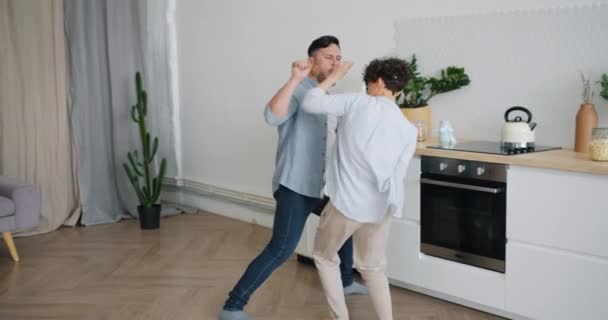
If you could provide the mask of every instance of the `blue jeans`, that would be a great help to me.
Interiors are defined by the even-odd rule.
[[[237,311],[242,310],[249,300],[251,295],[255,292],[272,273],[276,269],[286,261],[293,253],[300,239],[309,213],[315,211],[318,215],[321,210],[316,210],[319,206],[321,200],[299,194],[281,185],[274,194],[276,202],[276,210],[273,225],[273,231],[271,240],[260,254],[250,263],[245,272],[231,292],[224,306],[224,310]],[[349,286],[353,281],[353,249],[352,238],[349,238],[338,252],[341,262],[340,266],[342,277],[343,287]]]

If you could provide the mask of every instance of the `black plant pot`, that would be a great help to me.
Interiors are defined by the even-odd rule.
[[[156,204],[151,207],[146,207],[138,206],[138,210],[141,229],[158,229],[160,224],[160,220],[161,206],[160,204]]]

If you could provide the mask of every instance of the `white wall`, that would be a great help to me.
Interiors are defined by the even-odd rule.
[[[363,65],[373,58],[395,53],[395,25],[397,21],[409,18],[464,15],[486,12],[592,4],[599,1],[569,0],[476,0],[460,1],[438,0],[416,1],[409,0],[345,1],[304,1],[293,2],[273,0],[263,1],[228,0],[222,1],[180,0],[177,4],[177,23],[182,145],[183,177],[217,186],[270,197],[277,134],[276,129],[265,125],[262,114],[263,106],[289,76],[291,60],[305,58],[307,47],[312,39],[324,34],[333,34],[340,38],[344,58],[355,61],[356,65],[344,82],[337,87],[342,91],[361,90],[360,76]],[[598,109],[606,108],[606,102],[597,104]],[[504,111],[502,104],[497,110]],[[571,113],[563,116],[572,118]]]
[[[589,73],[592,79],[599,79],[600,73],[608,71],[608,41],[604,41],[608,27],[608,4],[563,8],[528,10],[468,15],[457,17],[427,17],[400,21],[396,28],[397,53],[408,57],[415,52],[419,58],[419,69],[423,75],[438,74],[440,69],[450,65],[465,66],[472,80],[469,86],[453,92],[439,95],[431,99],[433,125],[436,130],[441,119],[452,120],[458,139],[480,139],[494,141],[500,140],[500,132],[504,122],[504,113],[510,106],[521,105],[532,111],[532,120],[538,123],[535,130],[537,143],[541,145],[553,145],[570,147],[574,144],[575,118],[581,102],[582,83],[579,72]],[[599,104],[602,98],[596,98],[601,123],[608,126],[608,109]]]

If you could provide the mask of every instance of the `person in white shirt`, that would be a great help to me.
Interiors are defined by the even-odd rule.
[[[326,91],[345,75],[352,66],[352,62],[343,62],[318,86],[307,93],[302,104],[302,109],[310,113],[338,115],[338,129],[335,146],[332,151],[325,189],[330,201],[322,213],[316,236],[313,255],[327,300],[332,319],[349,319],[340,279],[338,250],[352,234],[355,248],[355,264],[366,283],[377,315],[382,320],[392,319],[392,305],[388,282],[385,273],[385,252],[392,217],[401,218],[404,199],[404,181],[407,168],[416,148],[417,130],[402,114],[395,102],[401,90],[413,75],[406,61],[396,58],[374,59],[365,69],[363,80],[367,87],[367,94],[361,93],[327,95]],[[297,61],[296,65],[303,69],[311,68],[306,61]]]

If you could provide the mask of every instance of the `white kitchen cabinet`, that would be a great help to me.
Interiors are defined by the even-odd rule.
[[[405,220],[396,220],[392,222],[387,249],[387,276],[392,279],[411,284],[418,285],[420,279],[416,278],[416,271],[420,256],[420,227],[417,222]]]
[[[536,319],[565,320],[580,319],[593,320],[608,319],[608,307],[605,302],[608,295],[608,261],[604,259],[514,242],[509,242],[507,246],[506,269],[506,309],[512,312]]]
[[[387,273],[391,279],[413,289],[472,306],[479,305],[499,310],[516,318],[551,319],[608,319],[608,312],[604,301],[608,294],[608,242],[604,232],[608,229],[608,207],[607,202],[608,176],[565,171],[523,167],[511,165],[508,171],[507,216],[507,236],[508,242],[505,275],[425,255],[420,252],[419,201],[409,204],[416,212],[406,210],[406,219],[394,222],[389,245]],[[410,186],[419,199],[419,189],[412,188],[420,182],[410,173]]]
[[[415,221],[420,221],[420,184],[421,164],[421,160],[419,156],[414,156],[409,165],[405,181],[405,195],[403,213],[404,218]]]
[[[506,307],[509,311],[536,319],[608,319],[608,311],[605,300],[608,295],[608,239],[605,234],[608,227],[608,176],[565,171],[511,166],[508,173],[507,214]]]
[[[556,170],[540,169],[515,166],[510,166],[508,171],[507,206],[507,239],[512,240],[608,258],[608,240],[605,235],[608,228],[608,175],[597,175]]]

